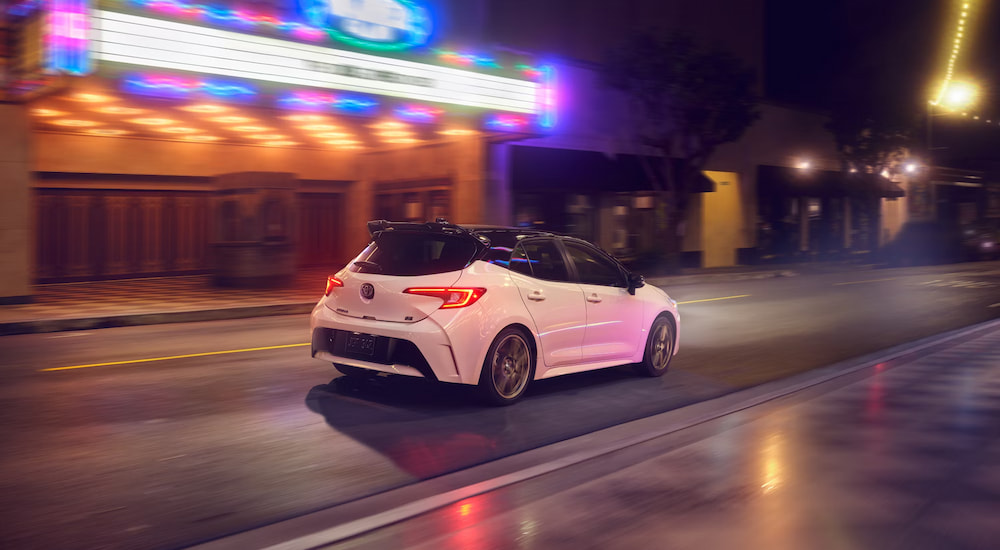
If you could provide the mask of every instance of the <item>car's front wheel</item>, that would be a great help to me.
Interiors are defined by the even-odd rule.
[[[495,339],[491,345],[485,359],[479,382],[479,389],[484,399],[489,403],[495,405],[510,405],[523,396],[534,373],[535,363],[534,355],[525,335],[521,330],[511,327],[503,330]]]
[[[643,362],[636,365],[638,373],[652,377],[663,376],[667,371],[674,352],[675,338],[674,325],[664,316],[660,316],[653,323],[650,329],[644,353]]]

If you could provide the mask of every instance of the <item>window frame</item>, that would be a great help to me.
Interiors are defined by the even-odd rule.
[[[537,280],[555,283],[575,283],[577,278],[575,270],[571,263],[566,251],[559,239],[551,236],[538,236],[521,239],[512,250],[511,255],[512,259],[515,252],[526,244],[539,243],[547,242],[552,244],[562,260],[566,274],[566,280],[552,279],[536,276],[532,267],[530,274],[521,273],[512,269],[508,268],[511,272],[530,277]],[[531,259],[525,251],[525,255],[529,260],[529,268]]]
[[[574,238],[561,238],[559,244],[568,265],[571,271],[571,275],[578,284],[585,284],[615,288],[629,289],[629,285],[630,271],[618,260],[613,256],[596,246],[586,241]],[[573,244],[589,251],[596,256],[605,258],[618,269],[619,277],[617,283],[612,285],[582,281],[576,263],[569,251],[567,244]]]

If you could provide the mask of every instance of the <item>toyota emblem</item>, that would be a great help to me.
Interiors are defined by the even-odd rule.
[[[362,297],[367,300],[371,300],[374,296],[375,292],[374,286],[369,283],[364,283],[360,288],[360,293]]]

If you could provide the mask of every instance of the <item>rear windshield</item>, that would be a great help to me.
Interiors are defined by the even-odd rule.
[[[376,238],[362,253],[358,260],[350,266],[350,271],[401,276],[415,276],[456,271],[464,268],[472,261],[477,249],[475,241],[466,236],[461,236],[423,232],[386,231],[377,234]]]

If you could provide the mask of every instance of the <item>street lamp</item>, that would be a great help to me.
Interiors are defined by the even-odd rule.
[[[932,140],[932,125],[934,116],[942,116],[952,112],[970,107],[975,101],[978,95],[978,87],[973,83],[966,81],[958,81],[946,80],[939,94],[939,99],[929,101],[927,105],[927,136],[928,166],[933,165],[931,158],[934,150]],[[947,112],[935,115],[934,109],[938,105]]]

